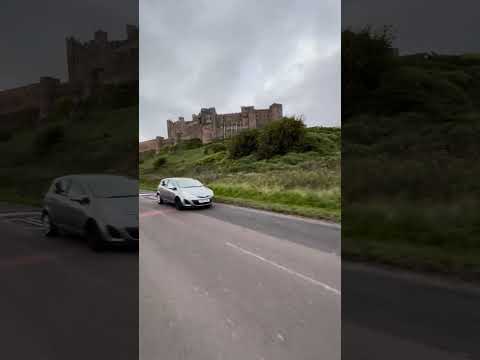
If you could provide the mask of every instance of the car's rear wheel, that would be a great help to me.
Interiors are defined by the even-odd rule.
[[[183,210],[184,208],[184,207],[180,199],[181,198],[176,197],[175,200],[175,205],[178,211],[179,210]]]
[[[89,247],[93,250],[97,252],[104,250],[105,246],[105,243],[99,228],[98,227],[95,223],[92,222],[87,225],[87,242]]]
[[[45,213],[42,214],[42,229],[45,236],[54,236],[58,234],[58,230],[54,223],[53,223],[49,214],[45,212]]]

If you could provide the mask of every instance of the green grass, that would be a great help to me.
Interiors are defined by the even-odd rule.
[[[342,96],[345,112],[342,121],[342,172],[347,180],[342,189],[342,249],[344,257],[366,261],[383,263],[400,267],[456,274],[463,277],[480,278],[480,220],[479,184],[480,170],[478,164],[480,125],[480,58],[477,53],[458,56],[435,55],[426,57],[422,54],[396,57],[391,62],[377,57],[377,53],[344,51],[352,54],[350,66],[356,66],[356,73],[348,79],[352,82]],[[388,66],[382,69],[377,60]],[[358,41],[359,49],[366,44]]]
[[[138,154],[138,107],[130,107],[121,109],[92,111],[80,118],[47,121],[34,131],[27,129],[17,131],[6,141],[0,142],[0,153],[6,155],[0,158],[0,199],[7,201],[35,205],[39,204],[52,179],[58,176],[75,173],[110,173],[137,176],[138,172],[137,164]],[[62,135],[51,143],[45,142],[45,133],[53,128],[60,128]]]
[[[219,142],[189,149],[181,146],[175,149],[169,148],[163,150],[157,155],[152,154],[144,155],[140,165],[140,184],[143,189],[155,189],[161,179],[165,177],[184,176],[197,178],[213,189],[218,201],[268,210],[336,221],[341,221],[340,199],[340,129],[312,128],[308,130],[309,136],[314,136],[323,146],[320,150],[301,153],[292,152],[266,160],[258,160],[254,154],[235,160],[230,158],[227,149],[228,145]],[[166,158],[166,163],[158,167],[154,167],[158,158]]]

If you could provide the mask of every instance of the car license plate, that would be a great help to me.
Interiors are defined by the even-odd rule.
[[[197,201],[200,203],[207,203],[211,201],[208,199],[202,199]]]

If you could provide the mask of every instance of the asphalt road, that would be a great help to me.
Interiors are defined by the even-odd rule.
[[[352,264],[343,262],[342,269],[342,359],[369,360],[373,359],[408,360],[424,359],[451,360],[480,359],[480,288],[473,284],[461,283],[457,281],[405,272],[376,268],[360,264]]]
[[[179,212],[172,207],[156,204],[151,197],[140,200],[141,245],[140,266],[140,352],[142,360],[159,359],[339,359],[388,359],[392,360],[417,359],[455,360],[480,359],[480,288],[475,285],[407,272],[345,262],[340,266],[340,229],[312,221],[297,220],[292,217],[218,204],[214,209]],[[341,289],[341,295],[332,289]]]
[[[158,204],[150,199],[140,199],[140,360],[170,359],[179,360],[255,359],[296,360],[341,359],[341,344],[340,243],[340,229],[318,221],[302,220],[291,217],[217,204],[214,209],[178,211],[173,207]]]
[[[138,252],[113,250],[98,254],[91,251],[82,240],[63,236],[50,239],[44,238],[39,227],[38,214],[35,209],[26,209],[2,205],[0,210],[0,352],[3,359],[17,360],[114,359],[138,359]]]

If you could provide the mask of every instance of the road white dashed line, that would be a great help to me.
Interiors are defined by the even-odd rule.
[[[314,279],[275,262],[265,258],[264,257],[243,248],[230,242],[226,242],[227,246],[234,248],[240,251],[245,254],[252,256],[261,261],[273,266],[290,274],[301,278],[317,286],[319,286],[339,296],[341,295],[341,291],[329,285]]]

